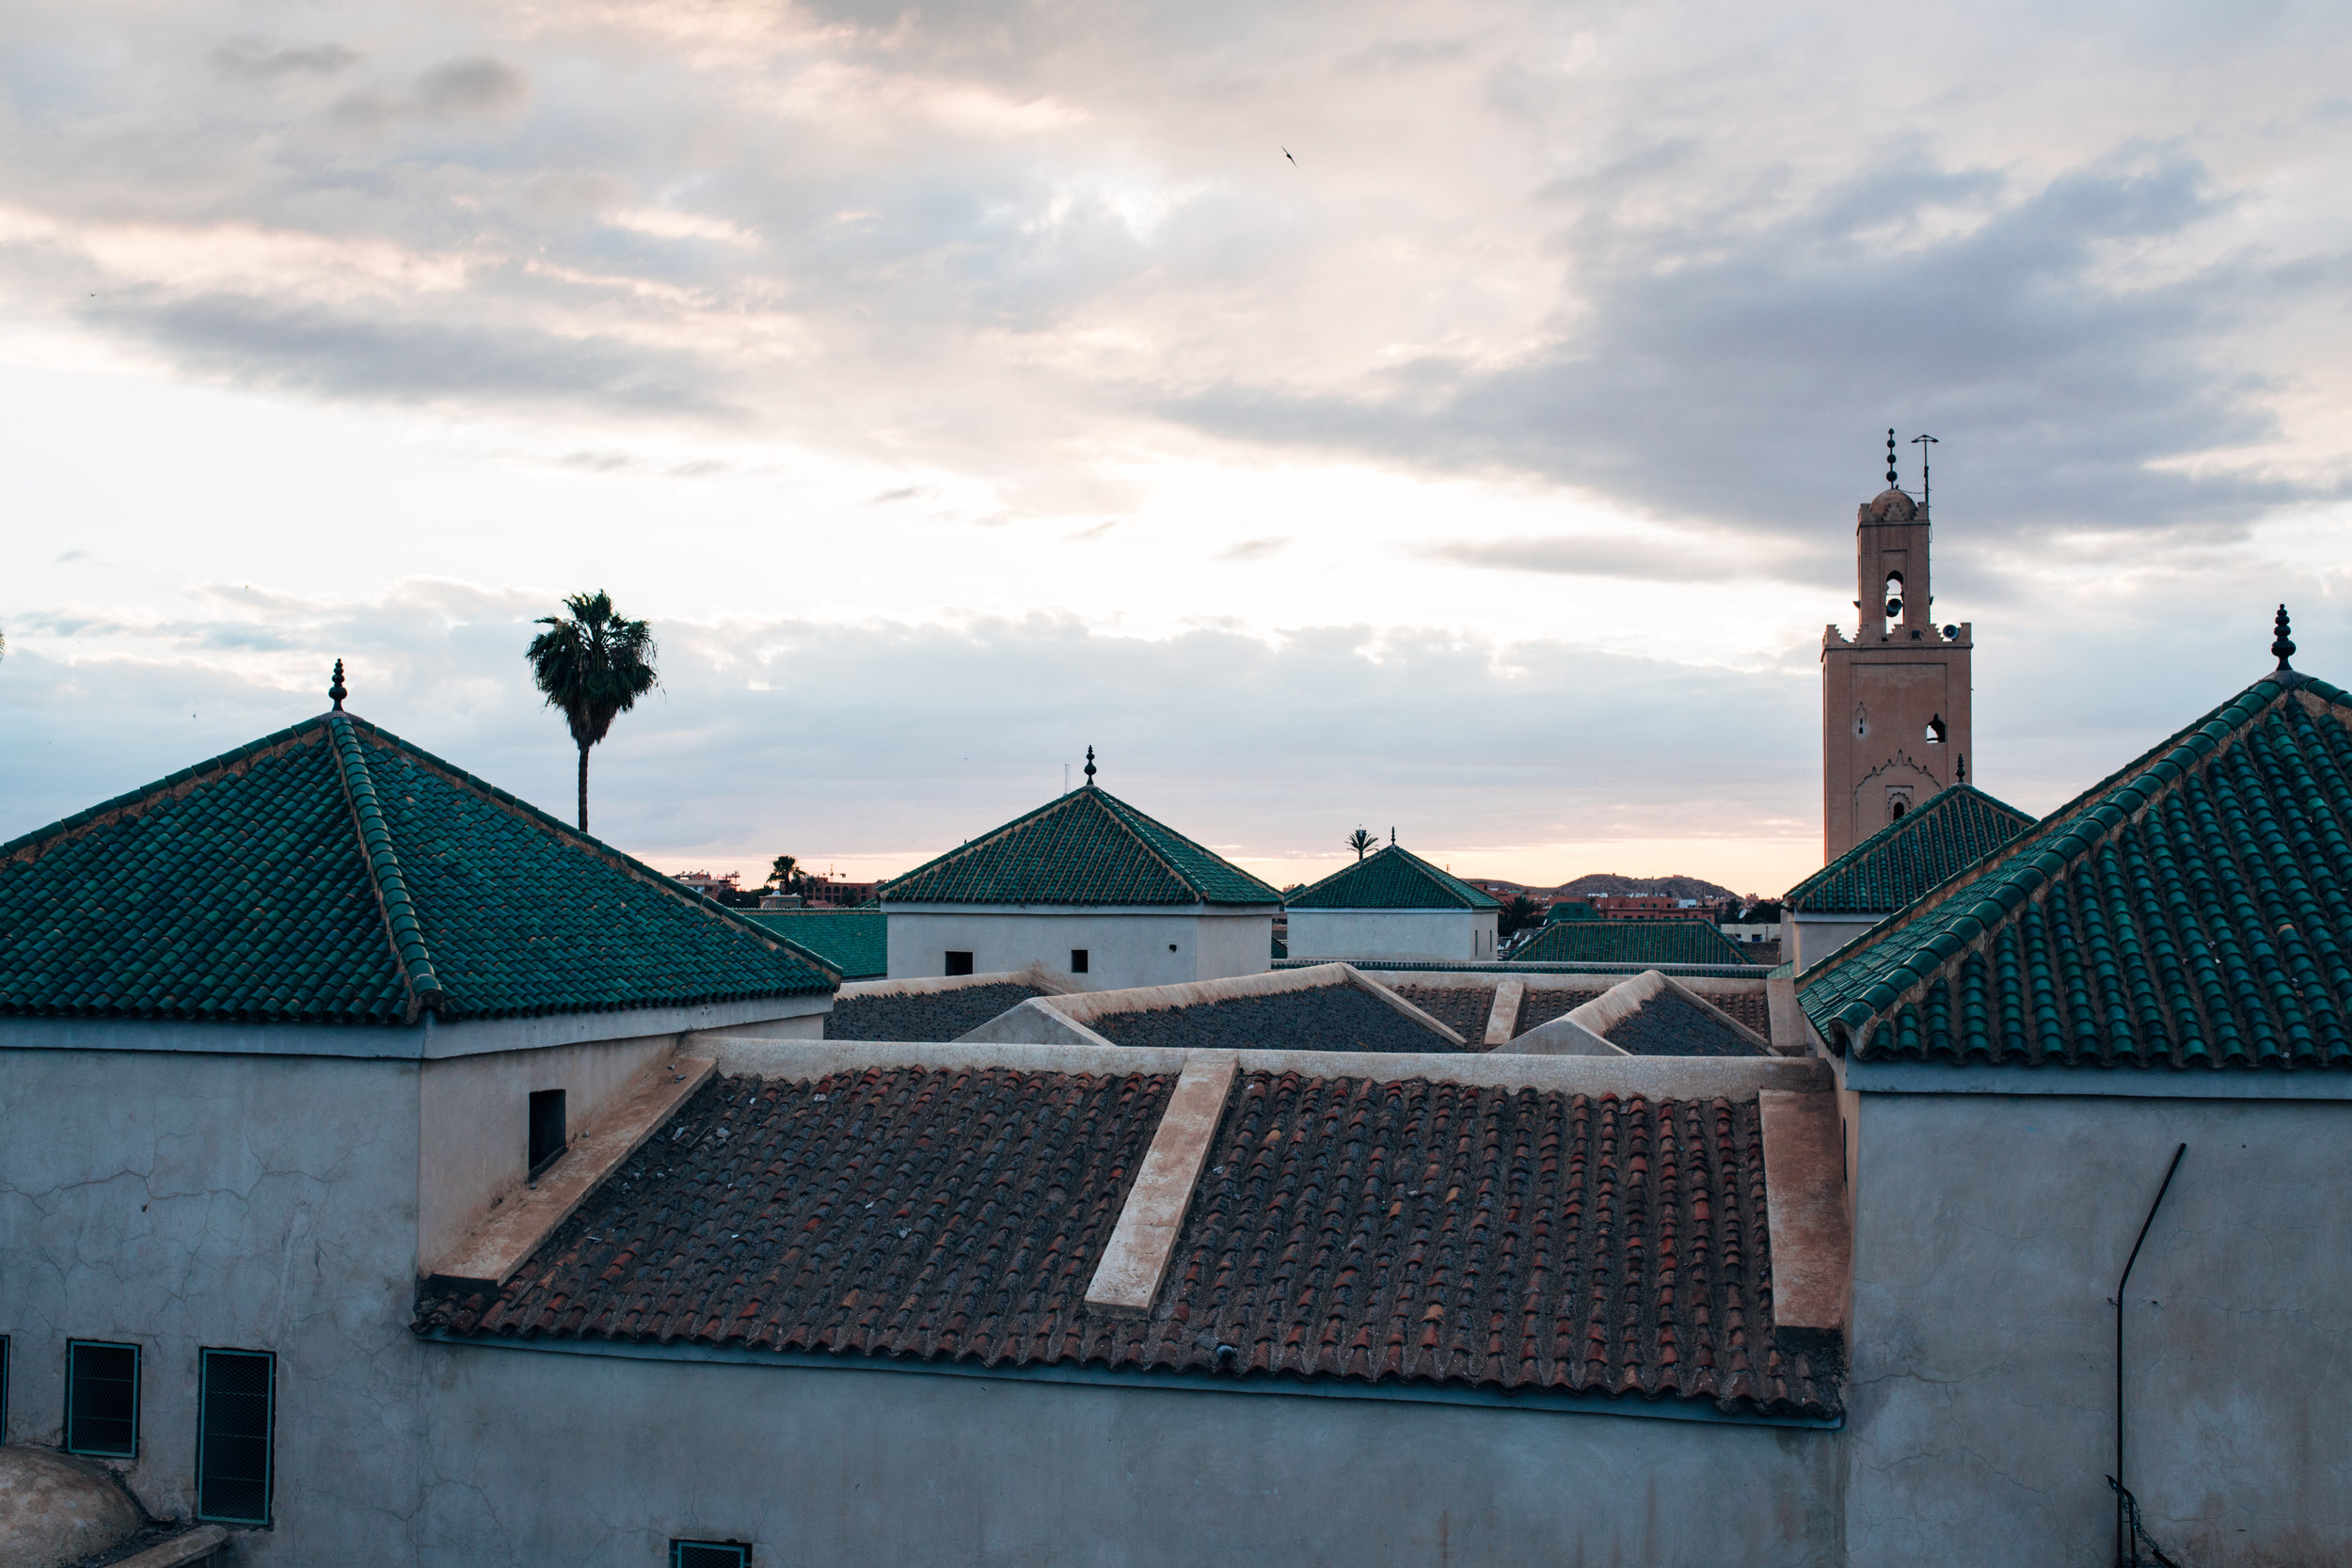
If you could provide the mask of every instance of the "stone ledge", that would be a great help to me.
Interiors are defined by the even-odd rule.
[[[1843,1345],[1852,1250],[1845,1193],[1842,1127],[1835,1093],[1765,1089],[1758,1096],[1771,1258],[1774,1328],[1784,1350],[1811,1350],[1829,1340]]]
[[[1238,1068],[1232,1052],[1193,1052],[1176,1084],[1086,1294],[1087,1305],[1120,1315],[1146,1315],[1155,1300]]]

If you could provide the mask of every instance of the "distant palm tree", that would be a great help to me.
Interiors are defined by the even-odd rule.
[[[1359,863],[1367,850],[1376,843],[1375,838],[1359,826],[1346,840],[1346,845],[1356,850]]]
[[[789,854],[781,854],[774,858],[766,884],[772,886],[781,894],[789,894],[799,878],[797,858]]]
[[[659,683],[656,644],[646,622],[618,618],[608,594],[603,590],[565,597],[568,617],[542,617],[535,623],[551,628],[534,637],[525,655],[548,705],[562,710],[578,749],[578,815],[580,831],[588,831],[588,775],[590,749],[605,737],[615,717]]]

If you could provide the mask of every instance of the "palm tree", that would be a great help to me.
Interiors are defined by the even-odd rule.
[[[1369,848],[1376,843],[1375,838],[1359,826],[1346,840],[1346,845],[1356,850],[1359,862]]]
[[[579,827],[585,833],[588,826],[587,786],[590,749],[607,736],[614,718],[659,683],[656,644],[646,622],[618,618],[606,592],[566,596],[567,618],[543,617],[535,623],[551,628],[534,637],[526,653],[537,687],[546,696],[547,705],[562,710],[579,752],[578,781]]]
[[[790,894],[799,878],[797,858],[789,854],[781,854],[774,858],[766,884],[772,886],[781,894]]]

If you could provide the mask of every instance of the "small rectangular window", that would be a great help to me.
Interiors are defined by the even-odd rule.
[[[949,976],[969,975],[975,973],[973,952],[948,950],[945,955],[946,963],[945,974]]]
[[[669,1568],[751,1568],[750,1546],[741,1543],[672,1540]]]
[[[132,1459],[136,1455],[140,1363],[140,1349],[135,1344],[70,1340],[67,1348],[66,1449],[74,1454]]]
[[[1089,952],[1085,949],[1072,949],[1070,957],[1070,973],[1076,974],[1089,973]]]
[[[269,1525],[273,1485],[274,1354],[208,1349],[202,1351],[199,1396],[196,1515],[201,1521],[257,1526]]]
[[[564,1090],[554,1089],[532,1092],[529,1097],[529,1122],[528,1176],[534,1180],[566,1147],[565,1127]]]

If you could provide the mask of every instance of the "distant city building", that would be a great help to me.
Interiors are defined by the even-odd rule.
[[[1684,921],[1695,919],[1716,919],[1724,908],[1721,903],[1655,895],[1597,895],[1585,900],[1601,919],[1616,921]]]
[[[699,870],[691,872],[675,874],[675,880],[703,895],[716,897],[723,894],[736,894],[739,890],[739,876],[735,873],[717,875]]]
[[[803,880],[800,891],[809,906],[850,907],[871,902],[876,898],[881,885],[879,880],[863,881],[840,879],[828,876],[811,876]]]

